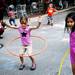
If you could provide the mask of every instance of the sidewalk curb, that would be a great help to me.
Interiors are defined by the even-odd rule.
[[[61,13],[66,11],[75,8],[75,6],[70,7],[62,10],[58,11],[55,13],[55,16],[56,14]],[[47,16],[47,14],[39,15],[39,16]],[[31,17],[31,18],[35,18],[35,17]],[[37,19],[38,15],[36,16]],[[30,18],[30,17],[29,17]]]

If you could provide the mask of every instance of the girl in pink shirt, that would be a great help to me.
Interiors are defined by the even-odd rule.
[[[13,27],[11,26],[10,28],[18,29],[18,32],[19,30],[21,40],[24,50],[20,50],[20,54],[19,55],[21,63],[19,70],[23,70],[25,66],[24,63],[24,55],[26,52],[28,53],[29,57],[30,58],[32,62],[32,66],[31,66],[30,70],[35,70],[36,68],[36,66],[35,61],[33,56],[31,56],[32,54],[32,42],[30,36],[32,30],[39,28],[40,24],[41,23],[37,24],[39,25],[34,28],[30,28],[28,24],[27,26],[28,19],[27,18],[23,16],[23,17],[20,18],[20,27]],[[28,51],[29,52],[27,52],[27,51]]]

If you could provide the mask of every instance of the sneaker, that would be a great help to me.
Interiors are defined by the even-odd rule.
[[[0,36],[0,39],[3,39],[3,36]]]
[[[31,70],[35,70],[36,68],[36,64],[32,65],[33,66],[29,69]]]
[[[53,23],[51,23],[51,26],[53,26]]]
[[[47,25],[50,25],[50,22],[48,21]]]
[[[4,47],[2,46],[4,45],[0,43],[0,48]]]
[[[15,26],[17,26],[16,23]]]
[[[19,68],[19,70],[23,70],[25,66],[26,65],[22,65],[22,63]]]

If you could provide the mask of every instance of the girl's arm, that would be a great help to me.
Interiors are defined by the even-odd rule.
[[[40,27],[41,23],[40,21],[39,23],[36,27],[32,28],[30,28],[30,32],[32,30],[38,29]]]
[[[18,27],[13,26],[9,25],[4,22],[2,23],[9,28],[18,29]]]
[[[40,17],[39,15],[38,20],[39,21],[37,26],[32,28],[30,28],[30,30],[34,30],[39,28],[41,24],[40,19],[41,19],[41,15]]]

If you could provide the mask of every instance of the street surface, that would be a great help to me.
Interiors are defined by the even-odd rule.
[[[7,28],[6,28],[4,33],[3,36],[5,38],[1,39],[0,40],[0,44],[1,42],[4,46],[4,47],[0,49],[0,75],[57,75],[58,71],[59,71],[61,59],[63,58],[64,54],[67,50],[68,48],[69,50],[69,36],[66,32],[64,35],[65,18],[68,13],[72,11],[71,10],[69,11],[63,12],[53,16],[54,21],[54,25],[53,26],[47,25],[47,18],[44,14],[44,17],[43,15],[41,20],[42,22],[42,23],[39,29],[32,31],[32,35],[35,36],[40,36],[38,37],[31,37],[33,42],[33,50],[34,54],[37,54],[39,52],[41,53],[35,56],[36,66],[37,64],[37,66],[35,71],[30,71],[31,63],[30,59],[27,56],[25,60],[25,65],[26,65],[25,69],[21,71],[19,70],[18,69],[20,65],[19,57],[16,56],[11,53],[13,53],[18,55],[18,50],[21,49],[22,49],[21,46],[20,38],[15,40],[13,40],[19,36],[18,30]],[[68,54],[65,60],[63,65],[62,66],[61,74],[59,75],[72,75],[71,66],[70,61],[69,54]],[[36,18],[33,18],[29,19],[30,23],[28,23],[32,26],[36,26],[38,23]],[[18,26],[19,24],[19,20],[17,18],[16,22]],[[6,23],[8,23],[8,19],[4,19]],[[40,50],[45,48],[42,47],[46,47],[47,44],[47,48],[44,50]],[[66,38],[63,37],[65,36]]]

